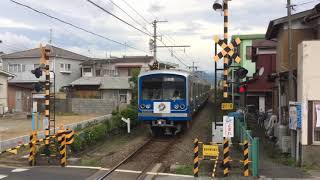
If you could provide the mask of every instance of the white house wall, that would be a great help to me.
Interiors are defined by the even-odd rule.
[[[298,66],[297,73],[298,71],[297,84],[297,93],[298,97],[297,100],[302,103],[302,137],[301,141],[302,145],[307,145],[308,141],[308,101],[320,100],[320,69],[319,71],[320,63],[319,59],[320,55],[320,41],[303,41],[298,48]]]
[[[0,74],[0,106],[2,105],[4,107],[8,107],[7,100],[7,90],[8,88],[7,83],[8,77],[5,75]]]

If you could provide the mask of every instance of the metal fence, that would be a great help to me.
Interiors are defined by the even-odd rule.
[[[252,135],[252,131],[247,129],[247,125],[245,124],[243,114],[240,113],[235,116],[235,135],[233,140],[238,142],[239,143],[243,143],[244,141],[248,141],[249,145],[249,161],[251,162],[249,166],[249,169],[252,174],[253,177],[258,177],[259,175],[259,138],[257,137],[253,137]],[[235,114],[231,115],[232,116]]]

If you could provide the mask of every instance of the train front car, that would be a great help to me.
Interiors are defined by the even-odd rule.
[[[184,126],[191,120],[191,116],[189,112],[188,97],[188,74],[187,72],[171,70],[157,70],[143,73],[139,77],[139,120],[147,122],[150,126],[153,134],[156,135],[163,134],[170,135],[174,135],[181,131]]]

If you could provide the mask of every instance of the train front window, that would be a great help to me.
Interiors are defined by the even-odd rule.
[[[163,76],[152,76],[148,77],[148,76],[144,77],[142,81],[142,98],[146,100],[172,100],[185,99],[185,78],[181,76],[171,75],[165,75]]]

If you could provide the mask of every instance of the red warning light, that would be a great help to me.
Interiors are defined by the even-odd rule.
[[[243,93],[247,90],[246,89],[244,86],[240,86],[239,91],[239,93]]]

